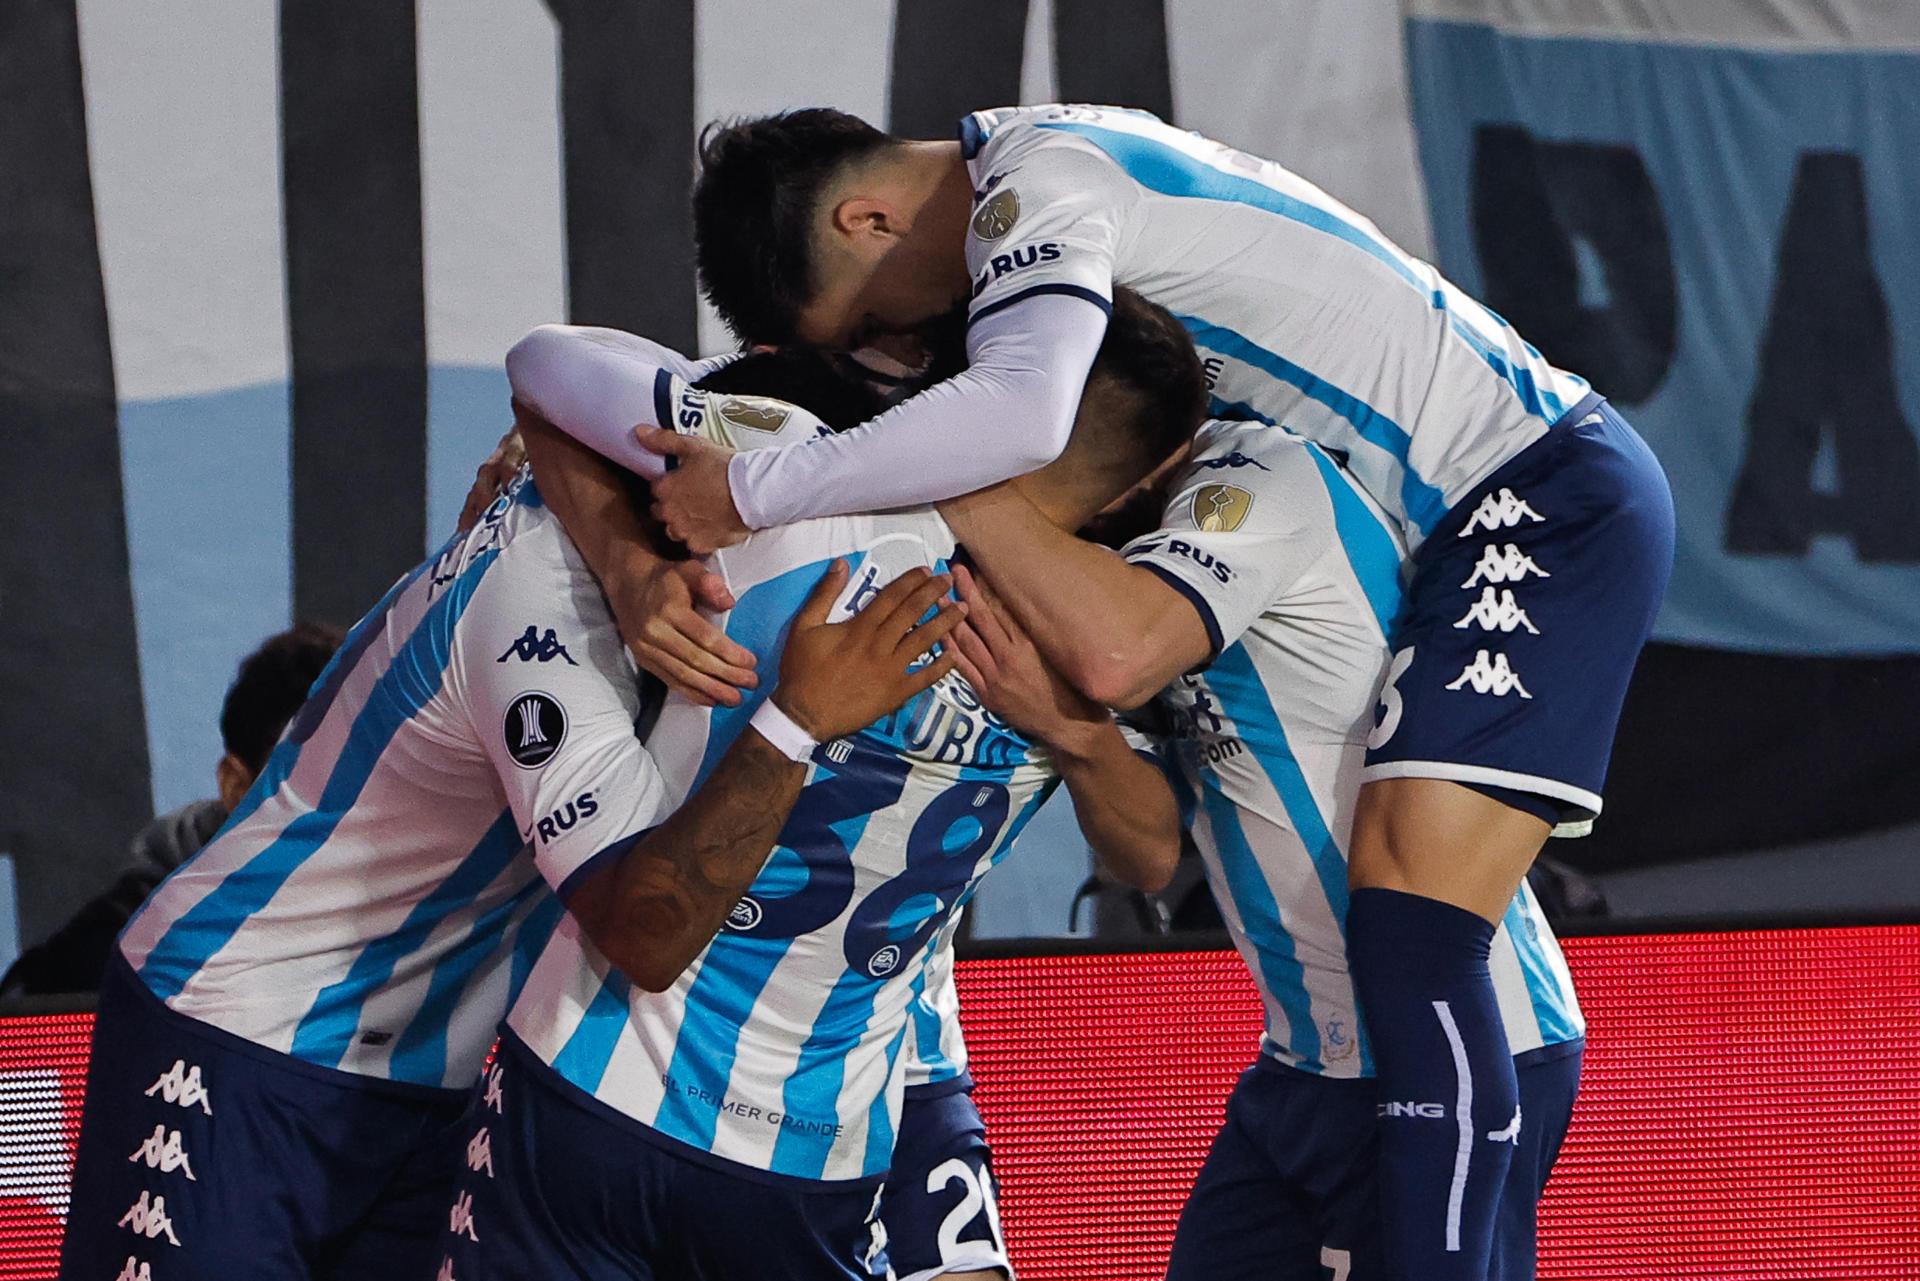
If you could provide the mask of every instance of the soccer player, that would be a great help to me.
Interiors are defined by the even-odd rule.
[[[635,732],[644,704],[603,598],[525,474],[473,529],[399,581],[349,635],[222,832],[159,887],[123,933],[99,1003],[61,1275],[190,1278],[421,1278],[431,1273],[452,1190],[459,1118],[500,1019],[567,903],[569,926],[645,982],[678,973],[720,920],[662,913],[659,886],[761,860],[795,796],[799,770],[768,742],[765,717],[713,759],[702,787],[677,809]],[[950,609],[914,626],[945,581],[906,575],[850,623],[828,624],[824,614],[847,577],[842,565],[825,575],[793,625],[769,715],[827,737],[863,725],[938,679],[952,658],[910,670],[909,663],[958,620]]]
[[[1327,448],[1384,510],[1411,553],[1411,570],[1353,826],[1348,948],[1386,1094],[1441,1106],[1458,1131],[1395,1115],[1383,1133],[1386,1246],[1395,1277],[1432,1281],[1484,1279],[1511,1145],[1470,1137],[1506,1131],[1518,1092],[1488,958],[1496,925],[1550,830],[1573,831],[1598,814],[1608,755],[1631,670],[1663,596],[1674,541],[1671,499],[1658,464],[1629,426],[1581,378],[1554,367],[1497,316],[1391,243],[1367,220],[1284,168],[1124,109],[1055,106],[979,112],[963,120],[957,142],[902,141],[834,110],[799,111],[719,128],[704,138],[695,202],[698,265],[706,295],[742,339],[848,347],[969,307],[968,369],[866,426],[798,449],[740,454],[683,441],[676,472],[654,484],[656,511],[672,533],[702,551],[778,521],[951,497],[1038,466],[1059,451],[1118,281],[1178,314],[1206,357],[1218,411],[1285,426]],[[1085,656],[1081,689],[1108,702],[1136,678],[1136,657],[1110,646]]]
[[[956,912],[1061,776],[1071,786],[1095,848],[1164,882],[1178,854],[1177,812],[1158,770],[1137,758],[1103,708],[1095,720],[1068,716],[1051,700],[1030,712],[1027,733],[987,712],[963,681],[950,680],[883,721],[829,743],[794,740],[794,757],[811,762],[807,786],[759,880],[731,900],[726,929],[667,992],[644,992],[622,978],[564,923],[538,961],[504,1033],[496,1099],[483,1100],[452,1232],[442,1273],[464,1281],[498,1277],[866,1277],[886,1274],[875,1206],[903,1124],[904,1044]],[[1176,325],[1142,307],[1114,325],[1071,448],[1027,485],[1055,521],[1078,526],[1191,437],[1203,397],[1200,370]],[[836,555],[854,558],[854,600],[907,567],[939,567],[956,551],[937,514],[925,509],[802,523],[767,532],[713,558],[735,603],[720,623],[765,662],[778,654],[785,608]],[[715,709],[670,697],[648,742],[672,790],[695,782],[758,703]],[[509,360],[518,395],[538,412],[559,413],[586,382],[561,376],[551,396],[529,386],[541,339]],[[740,430],[819,430],[802,409],[766,400],[732,420]],[[711,403],[664,368],[649,384],[686,420],[705,416]],[[935,1258],[921,1276],[977,1266],[973,1258]]]
[[[1458,1130],[1434,1099],[1401,1099],[1376,1089],[1372,1024],[1360,1016],[1343,935],[1349,900],[1345,860],[1377,690],[1391,657],[1386,641],[1402,600],[1403,547],[1391,521],[1320,446],[1257,422],[1211,421],[1202,428],[1192,460],[1170,481],[1160,528],[1128,543],[1123,558],[1059,533],[1005,486],[941,505],[998,597],[992,600],[962,571],[961,592],[973,607],[960,636],[962,670],[992,704],[997,684],[972,661],[971,634],[1026,618],[1038,646],[1065,659],[1106,650],[1136,655],[1135,687],[1116,696],[1130,705],[1150,696],[1169,729],[1195,816],[1191,829],[1223,916],[1264,1000],[1266,1025],[1258,1064],[1243,1076],[1180,1222],[1169,1276],[1174,1281],[1273,1279],[1375,1281],[1382,1277],[1378,1127],[1397,1121]],[[1493,934],[1491,965],[1526,1124],[1486,1138],[1512,1146],[1492,1258],[1495,1277],[1532,1276],[1535,1206],[1571,1115],[1584,1032],[1569,976],[1551,932],[1524,881]]]

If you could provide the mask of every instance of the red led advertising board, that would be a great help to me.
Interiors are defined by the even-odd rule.
[[[1581,938],[1565,944],[1591,1026],[1580,1105],[1541,1214],[1540,1277],[1568,1281],[1738,1278],[1742,1281],[1858,1281],[1920,1277],[1920,927],[1867,927]],[[1207,950],[962,961],[959,980],[980,1105],[996,1150],[1006,1231],[1024,1281],[1159,1278],[1181,1203],[1221,1117],[1224,1097],[1257,1046],[1260,1007],[1235,954]],[[0,1281],[52,1278],[86,1061],[86,1014],[0,1019]]]

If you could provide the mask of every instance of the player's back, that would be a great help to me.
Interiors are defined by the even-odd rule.
[[[1079,249],[1110,263],[1113,281],[1136,289],[1183,320],[1208,367],[1217,412],[1282,423],[1349,456],[1353,473],[1398,522],[1413,546],[1472,485],[1538,438],[1589,390],[1583,379],[1554,368],[1497,315],[1390,242],[1373,223],[1285,168],[1168,125],[1143,111],[1073,105],[976,112],[962,125],[976,186],[985,199],[974,223],[969,250],[979,261],[976,308],[1040,284],[1071,285]],[[1103,159],[1092,167],[1067,151]],[[1002,205],[982,225],[998,191]]]
[[[510,1020],[514,1031],[563,1078],[678,1144],[759,1169],[806,1179],[845,1180],[878,1176],[890,1159],[914,1007],[924,1003],[929,963],[947,924],[1051,789],[1053,771],[1025,740],[986,713],[964,680],[952,675],[884,720],[814,751],[807,782],[765,868],[710,946],[666,993],[647,994],[613,971],[569,923],[556,933]],[[728,636],[755,652],[765,685],[738,708],[710,710],[670,696],[648,741],[672,793],[683,797],[710,773],[769,689],[790,619],[836,556],[848,558],[853,572],[832,617],[848,617],[900,573],[918,567],[944,571],[955,545],[939,516],[924,510],[808,521],[759,533],[712,558],[738,602],[723,620]]]
[[[1219,653],[1204,671],[1180,678],[1162,697],[1174,723],[1182,769],[1196,796],[1195,835],[1217,900],[1266,1002],[1267,1053],[1303,1070],[1334,1076],[1371,1076],[1372,1062],[1346,960],[1347,846],[1374,714],[1389,672],[1388,636],[1400,606],[1404,547],[1388,517],[1320,445],[1258,423],[1217,421],[1202,427],[1190,469],[1175,487],[1161,531],[1130,544],[1128,558],[1188,584],[1219,632]],[[1515,1054],[1571,1040],[1583,1031],[1570,977],[1539,907],[1523,884],[1495,938],[1493,968]]]
[[[121,937],[121,950],[145,986],[177,1011],[312,1064],[420,1085],[462,1087],[472,1080],[515,988],[562,911],[526,851],[539,823],[518,824],[500,774],[504,756],[531,773],[558,752],[568,727],[556,698],[532,694],[514,701],[503,724],[476,690],[488,681],[554,685],[556,671],[593,664],[628,671],[606,607],[585,567],[525,475],[472,530],[400,580],[350,634],[242,803],[213,841],[158,888]],[[550,816],[538,837],[543,853],[582,848],[557,826],[586,830],[602,806],[589,799]],[[534,580],[580,608],[593,624],[576,628],[512,588]],[[639,695],[629,679],[624,707],[628,734]]]

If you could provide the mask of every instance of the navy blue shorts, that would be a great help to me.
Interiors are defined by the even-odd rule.
[[[296,1060],[167,1009],[116,955],[105,977],[99,1001],[60,1276],[78,1278],[152,1275],[158,1281],[307,1281],[422,1281],[432,1275],[453,1189],[465,1093],[375,1081]]]
[[[1455,506],[1416,551],[1363,778],[1430,777],[1460,782],[1511,800],[1510,792],[1545,800],[1545,806],[1520,805],[1557,823],[1578,824],[1598,814],[1613,739],[1632,672],[1664,595],[1674,555],[1674,512],[1666,478],[1650,450],[1626,422],[1598,397],[1588,397],[1542,438],[1505,464]]]
[[[809,1281],[871,1281],[888,1276],[886,1254],[877,1218],[878,1182],[816,1183],[762,1173],[694,1151],[593,1099],[558,1077],[509,1031],[503,1031],[498,1060],[474,1092],[461,1174],[451,1216],[442,1215],[442,1273],[459,1281]]]
[[[1377,1223],[1377,1091],[1373,1080],[1331,1079],[1304,1073],[1263,1057],[1238,1083],[1229,1099],[1225,1124],[1216,1138],[1179,1221],[1167,1280],[1178,1281],[1381,1281],[1386,1275]],[[1581,1058],[1578,1042],[1522,1056],[1516,1063],[1523,1122],[1502,1198],[1490,1281],[1530,1281],[1534,1276],[1536,1206],[1567,1129],[1577,1090]]]
[[[926,1281],[944,1274],[998,1270],[1010,1276],[984,1124],[967,1090],[959,1088],[943,1093],[909,1091],[903,1104],[892,1165],[881,1199],[879,1216],[886,1231],[889,1253],[898,1281]]]

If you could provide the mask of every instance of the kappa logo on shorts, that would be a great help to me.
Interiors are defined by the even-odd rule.
[[[1546,578],[1552,577],[1514,544],[1508,543],[1502,548],[1490,543],[1484,547],[1473,573],[1462,585],[1463,590],[1480,586],[1483,581],[1498,584],[1523,581],[1531,575]]]
[[[502,1115],[504,1108],[504,1069],[496,1064],[489,1072],[482,1105],[497,1115]]]
[[[1254,501],[1251,492],[1237,486],[1217,483],[1203,486],[1196,492],[1192,504],[1192,518],[1196,526],[1204,532],[1231,532],[1239,529],[1249,514]]]
[[[139,1199],[119,1221],[117,1226],[130,1229],[135,1235],[151,1239],[163,1237],[176,1248],[181,1245],[166,1210],[165,1198],[143,1191]]]
[[[1478,532],[1510,528],[1525,520],[1535,523],[1544,523],[1544,518],[1508,488],[1502,488],[1497,495],[1484,495],[1470,519],[1456,537],[1467,538]]]
[[[1487,1132],[1487,1140],[1494,1143],[1508,1143],[1517,1146],[1522,1127],[1522,1109],[1517,1103],[1515,1113],[1507,1126],[1500,1130]]]
[[[477,1244],[478,1240],[472,1206],[473,1199],[470,1193],[463,1192],[458,1195],[449,1213],[449,1230],[452,1235],[459,1236],[463,1235]]]
[[[439,1271],[436,1275],[435,1281],[456,1281],[451,1256],[443,1256],[443,1262]]]
[[[139,1261],[135,1256],[129,1256],[115,1281],[154,1281],[149,1264]]]
[[[510,756],[519,767],[530,769],[540,768],[557,752],[566,735],[567,721],[562,705],[550,695],[536,691],[522,694],[507,709],[503,726],[504,739]]]
[[[144,1097],[152,1097],[158,1092],[165,1103],[187,1108],[198,1106],[205,1115],[211,1116],[210,1095],[203,1085],[201,1070],[196,1064],[189,1068],[182,1059],[176,1059],[171,1068],[162,1074],[144,1093]]]
[[[1463,617],[1452,625],[1456,629],[1464,629],[1476,624],[1484,630],[1510,633],[1522,626],[1530,634],[1538,635],[1539,631],[1532,623],[1524,608],[1519,606],[1511,589],[1505,589],[1497,594],[1493,586],[1483,588],[1481,597],[1471,606]]]
[[[490,1130],[483,1125],[471,1139],[467,1147],[466,1158],[470,1170],[476,1173],[484,1172],[490,1180],[494,1177],[491,1149]]]
[[[1489,651],[1479,649],[1474,660],[1466,666],[1461,675],[1444,688],[1457,691],[1469,686],[1474,693],[1504,696],[1511,692],[1518,692],[1521,697],[1529,700],[1533,697],[1525,688],[1517,674],[1512,671],[1505,653],[1490,656]]]
[[[734,395],[717,402],[720,417],[730,425],[747,430],[764,433],[777,432],[790,418],[790,409],[779,402],[758,396]]]
[[[997,192],[982,204],[971,219],[972,234],[986,242],[997,241],[1009,233],[1017,223],[1021,211],[1016,189],[1009,187]]]
[[[189,1181],[198,1181],[192,1170],[180,1130],[169,1131],[164,1125],[157,1125],[154,1131],[128,1159],[130,1163],[143,1163],[164,1173],[183,1171]]]

